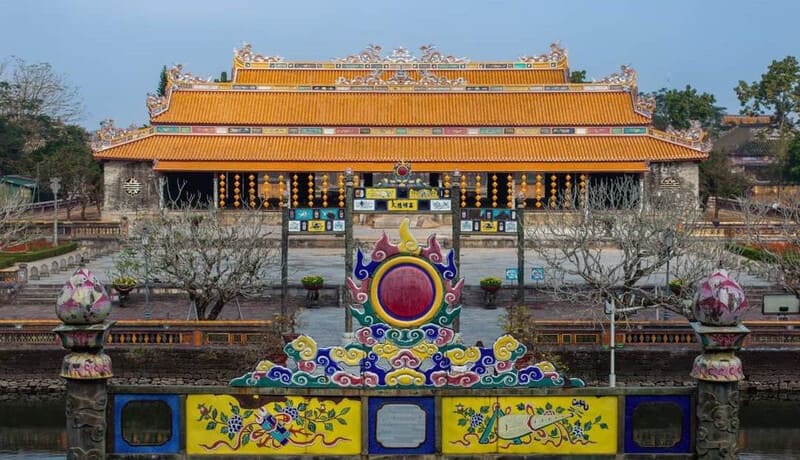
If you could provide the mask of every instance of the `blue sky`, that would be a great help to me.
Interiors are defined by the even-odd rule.
[[[667,86],[681,88],[688,83],[715,96],[732,113],[738,112],[740,106],[732,89],[739,80],[756,81],[772,60],[800,54],[800,2],[793,0],[774,1],[708,0],[655,1],[471,1],[296,0],[292,1],[219,0],[136,0],[0,0],[0,59],[15,55],[29,62],[48,62],[78,88],[87,108],[81,124],[93,130],[103,118],[114,118],[119,126],[146,123],[145,95],[155,90],[161,66],[182,62],[184,69],[201,76],[218,76],[220,71],[230,69],[233,48],[248,40],[255,51],[267,55],[280,55],[290,60],[323,60],[355,53],[371,42],[382,45],[385,51],[402,45],[415,51],[422,44],[435,43],[441,52],[478,60],[513,60],[519,56],[544,53],[552,41],[559,40],[568,49],[572,70],[585,69],[590,78],[600,78],[618,70],[620,64],[632,65],[639,73],[639,88],[648,91]]]

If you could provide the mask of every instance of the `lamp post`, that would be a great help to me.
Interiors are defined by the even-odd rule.
[[[665,277],[666,283],[665,288],[668,296],[670,292],[670,266],[671,252],[673,245],[674,241],[674,237],[672,231],[667,231],[664,236],[664,242],[666,254],[666,273]],[[663,319],[667,320],[667,310],[665,306],[665,309]]]
[[[610,358],[609,387],[616,387],[615,360],[615,350],[616,346],[615,335],[615,326],[616,304],[615,298],[613,296],[605,302],[604,309],[606,314],[610,315],[610,336],[609,340]]]
[[[53,245],[56,246],[58,245],[58,235],[57,231],[58,227],[58,193],[60,189],[60,185],[61,179],[58,177],[52,177],[50,180],[50,187],[53,192],[54,196],[54,211],[53,234]]]
[[[145,319],[150,320],[152,315],[150,299],[149,280],[149,228],[144,228],[142,236],[142,243],[144,254],[144,266],[145,278],[144,282],[145,294]]]

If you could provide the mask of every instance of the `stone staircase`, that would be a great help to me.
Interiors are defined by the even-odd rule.
[[[63,284],[58,283],[37,283],[35,284],[29,283],[20,291],[17,294],[13,304],[19,306],[34,306],[51,305],[55,307],[56,301],[61,292]]]

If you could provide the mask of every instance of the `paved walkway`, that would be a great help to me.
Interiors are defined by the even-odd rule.
[[[310,274],[322,275],[330,284],[341,285],[345,279],[343,248],[291,248],[289,254],[289,278],[291,284],[298,284],[301,277]],[[465,277],[467,286],[476,286],[481,278],[488,276],[504,278],[506,268],[516,267],[516,248],[462,248],[460,276]],[[339,343],[344,329],[344,309],[336,308],[334,300],[318,309],[300,311],[301,332],[310,334],[328,343]],[[465,303],[461,323],[465,343],[496,338],[501,333],[500,323],[505,312],[504,307],[493,310],[485,309],[479,302]],[[555,301],[534,301],[528,299],[528,305],[538,320],[554,319],[599,318],[602,314],[597,308],[579,307]],[[184,295],[159,295],[152,298],[150,308],[153,319],[187,320],[189,310],[188,298]],[[0,319],[54,319],[55,297],[49,305],[31,306],[0,305]],[[257,300],[249,300],[241,304],[241,317],[245,319],[269,319],[279,312],[279,299],[273,296]],[[144,294],[133,293],[127,308],[115,308],[111,319],[144,319],[146,308]],[[112,254],[90,261],[87,266],[104,282],[108,282],[113,275],[116,255]],[[371,250],[373,244],[384,231],[367,227],[356,227],[355,237],[362,242],[362,246]],[[30,286],[61,284],[65,283],[73,269],[55,273],[46,278],[30,282]],[[745,287],[766,286],[767,282],[741,273],[738,278]],[[526,251],[526,272],[529,276],[531,268],[545,265],[530,251]],[[220,319],[239,319],[239,309],[229,304],[223,311]],[[416,228],[413,234],[423,242],[434,229]],[[637,313],[636,319],[657,319],[654,309]],[[773,317],[763,317],[760,312],[750,310],[746,319],[776,319]],[[647,281],[653,284],[665,281],[665,273],[657,273]],[[450,238],[449,228],[442,226],[435,230],[442,238]],[[618,251],[609,250],[604,253],[609,260],[619,257]],[[390,239],[397,240],[397,229],[387,229]],[[278,267],[274,267],[276,280]]]

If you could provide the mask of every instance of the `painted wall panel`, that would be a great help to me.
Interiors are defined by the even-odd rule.
[[[487,452],[528,454],[611,454],[616,452],[618,431],[617,397],[545,397],[500,397],[495,404],[490,398],[443,398],[442,405],[443,410],[442,419],[443,433],[442,448],[445,453],[456,453]]]
[[[297,396],[285,397],[269,397],[254,395],[188,395],[186,402],[186,451],[192,455],[247,454],[270,455],[289,455],[312,454],[347,455],[359,454],[361,447],[361,404],[359,399],[343,398],[317,399]]]

